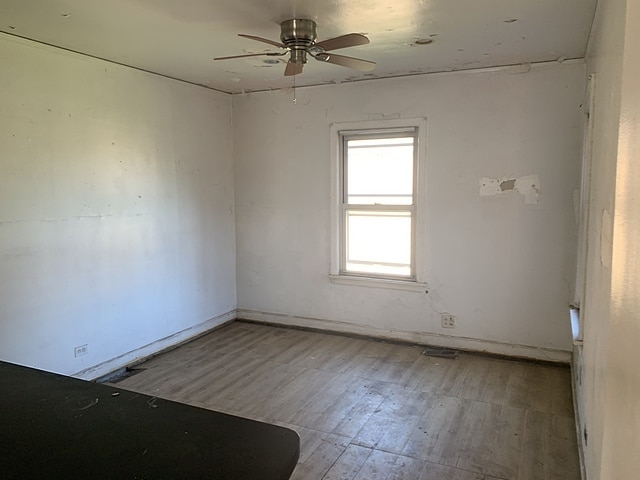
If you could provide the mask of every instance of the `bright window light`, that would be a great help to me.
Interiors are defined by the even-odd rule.
[[[415,192],[417,130],[413,129],[390,132],[352,132],[342,135],[341,169],[342,173],[342,196],[341,273],[392,278],[415,279],[414,252],[414,230],[416,197]]]

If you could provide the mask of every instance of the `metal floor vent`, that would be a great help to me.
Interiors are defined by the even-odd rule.
[[[429,347],[422,350],[422,355],[434,357],[443,358],[456,359],[458,355],[458,352],[454,350],[442,348],[435,348]]]

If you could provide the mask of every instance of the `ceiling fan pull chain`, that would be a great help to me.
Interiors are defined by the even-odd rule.
[[[296,104],[296,77],[294,74],[293,79],[293,103]]]

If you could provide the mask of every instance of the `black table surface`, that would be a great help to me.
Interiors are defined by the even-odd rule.
[[[296,432],[285,428],[170,401],[117,388],[7,363],[0,361],[0,480],[55,479],[111,479],[152,480],[158,479],[267,480],[289,479],[299,455],[299,438]]]

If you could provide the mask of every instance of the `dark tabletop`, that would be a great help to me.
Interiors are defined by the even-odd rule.
[[[276,480],[289,478],[296,464],[299,454],[299,438],[296,432],[285,428],[148,396],[109,386],[0,362],[0,480],[51,479],[133,479],[137,480],[184,479]]]

